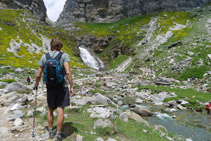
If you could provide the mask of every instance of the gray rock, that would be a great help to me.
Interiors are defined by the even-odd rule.
[[[144,101],[139,98],[137,98],[135,102],[137,104],[139,104],[144,103],[142,102]]]
[[[33,110],[31,110],[27,112],[27,116],[30,117],[34,116],[33,115]]]
[[[128,122],[128,114],[125,112],[124,112],[120,114],[120,119],[121,119],[126,122]]]
[[[129,118],[134,120],[140,123],[142,123],[148,126],[149,126],[148,122],[144,120],[141,116],[133,112],[127,112],[127,114]]]
[[[153,114],[153,113],[146,109],[138,105],[137,105],[134,110],[135,112],[136,113],[140,115],[141,116],[152,116]]]
[[[98,120],[94,122],[94,124],[93,128],[96,129],[98,127],[103,127],[101,128],[109,127],[113,124],[112,123],[109,119],[102,120],[104,119],[98,119]]]
[[[177,105],[177,108],[180,110],[185,110],[186,108],[181,105]]]
[[[21,109],[24,107],[19,103],[14,103],[16,104],[12,104],[8,107],[8,111],[9,111],[12,110],[10,111]]]
[[[0,127],[0,139],[6,139],[10,137],[11,133],[10,129],[5,127]]]
[[[14,122],[13,124],[16,126],[20,126],[24,124],[22,120],[19,118],[17,118]]]
[[[49,134],[47,133],[43,134],[41,136],[42,141],[43,140],[47,140],[49,138]]]
[[[23,116],[23,115],[22,111],[18,110],[14,111],[14,113],[11,118],[11,120],[14,120],[18,118],[22,118]]]
[[[29,88],[20,83],[16,82],[14,82],[8,85],[4,88],[4,92],[10,92],[20,90],[25,90],[29,89]]]
[[[112,114],[110,110],[106,108],[100,107],[96,107],[92,109],[89,109],[87,111],[92,114],[89,116],[92,118],[96,117],[99,118],[107,118]]]
[[[207,58],[211,60],[211,54],[206,55],[209,57]]]
[[[4,82],[0,82],[0,87],[5,86],[9,83]]]
[[[118,140],[111,138],[109,138],[105,141],[116,141]]]
[[[96,104],[102,104],[106,106],[110,104],[114,104],[113,103],[108,97],[101,95],[103,94],[97,93],[96,94],[94,97],[94,101],[92,101]],[[115,103],[115,105],[116,105],[116,104]]]
[[[20,68],[16,68],[18,69],[15,69],[15,73],[21,74],[24,73],[24,70]]]
[[[83,136],[82,136],[78,134],[76,138],[76,141],[83,141]]]
[[[99,137],[94,140],[96,141],[105,141],[101,138]]]

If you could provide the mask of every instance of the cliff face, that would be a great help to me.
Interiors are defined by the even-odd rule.
[[[6,8],[19,9],[27,9],[31,11],[35,16],[37,16],[40,20],[45,21],[47,15],[46,12],[46,8],[44,4],[43,0],[0,0],[0,9]]]
[[[121,18],[128,17],[136,16],[138,15],[150,13],[164,11],[169,11],[190,10],[194,8],[196,8],[206,3],[211,2],[211,0],[158,0],[67,0],[63,11],[60,15],[59,20],[58,18],[57,24],[62,24],[76,22],[93,22],[104,23],[102,22],[108,23],[120,20]]]

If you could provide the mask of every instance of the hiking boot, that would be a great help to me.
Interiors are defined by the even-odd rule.
[[[54,141],[62,141],[62,136],[57,134],[56,136],[56,140]]]
[[[54,138],[55,134],[55,133],[52,129],[50,130],[49,131],[49,138],[52,139]]]

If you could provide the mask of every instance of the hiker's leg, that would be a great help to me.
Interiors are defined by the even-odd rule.
[[[54,110],[49,107],[48,108],[48,118],[47,116],[48,122],[48,126],[49,128],[53,128],[53,123],[54,119],[53,112]]]
[[[58,107],[57,110],[57,132],[61,132],[62,130],[64,118],[64,108],[62,107]]]

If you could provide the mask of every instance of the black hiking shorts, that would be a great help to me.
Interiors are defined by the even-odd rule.
[[[47,88],[47,99],[48,107],[52,109],[55,109],[59,107],[66,107],[70,105],[69,95],[69,91],[68,87],[61,87],[57,88]]]

